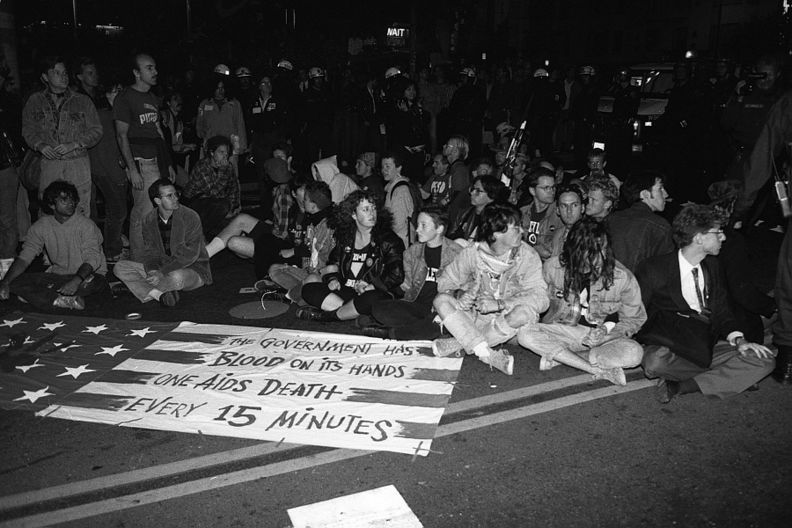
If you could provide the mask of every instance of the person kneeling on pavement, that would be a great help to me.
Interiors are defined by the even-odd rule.
[[[518,333],[518,340],[521,345],[541,356],[540,370],[548,370],[560,363],[588,372],[596,379],[605,379],[617,385],[627,385],[623,369],[639,366],[643,355],[642,347],[629,337],[636,333],[647,319],[638,284],[632,273],[614,258],[606,225],[592,218],[583,218],[571,227],[561,254],[546,261],[543,268],[551,306],[538,325],[522,327]]]
[[[448,222],[448,217],[444,210],[437,207],[429,207],[423,209],[418,216],[416,232],[418,241],[410,246],[404,253],[403,262],[405,277],[401,287],[404,292],[404,299],[376,302],[372,307],[371,317],[361,316],[358,320],[358,326],[362,327],[363,334],[372,337],[406,340],[417,339],[434,339],[440,336],[440,327],[435,323],[432,303],[437,293],[437,280],[461,250],[460,246],[450,239],[445,237],[445,232]]]
[[[351,320],[362,314],[370,315],[372,305],[379,301],[401,297],[403,292],[400,287],[404,278],[402,259],[404,248],[402,240],[391,230],[391,217],[378,209],[374,196],[370,192],[357,190],[351,193],[335,208],[334,221],[336,244],[328,260],[329,264],[318,274],[308,275],[302,287],[302,299],[311,306],[299,308],[296,314],[299,319],[322,321]]]
[[[52,212],[43,216],[30,227],[20,254],[13,262],[5,277],[0,282],[0,300],[7,300],[11,292],[43,311],[50,311],[54,308],[83,310],[85,306],[84,297],[106,289],[107,283],[105,279],[107,268],[102,248],[102,235],[95,223],[82,214],[75,214],[79,198],[75,185],[62,180],[57,180],[48,185],[43,194],[43,205]],[[34,259],[44,251],[47,255],[51,264],[44,273],[24,273]]]
[[[155,209],[145,216],[142,226],[144,245],[142,262],[122,260],[115,265],[113,272],[142,303],[153,299],[168,307],[174,307],[180,299],[179,291],[190,291],[212,282],[209,260],[205,245],[200,218],[194,210],[179,204],[179,194],[169,179],[159,179],[149,187],[148,193]]]
[[[522,240],[521,212],[510,204],[493,204],[483,208],[475,243],[463,249],[438,280],[438,294],[433,304],[446,330],[454,337],[436,339],[433,343],[433,351],[438,357],[458,354],[462,348],[469,354],[474,354],[483,362],[509,375],[513,374],[514,357],[504,351],[491,348],[513,339],[523,325],[534,325],[549,305],[540,257],[536,251]]]

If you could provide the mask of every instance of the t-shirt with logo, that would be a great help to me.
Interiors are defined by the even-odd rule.
[[[541,212],[535,212],[532,207],[530,213],[530,218],[526,225],[524,225],[525,229],[524,239],[532,246],[535,246],[538,241],[538,236],[545,234],[540,232],[541,223],[544,219],[549,209],[548,207]]]
[[[352,254],[352,261],[350,267],[350,271],[353,277],[348,277],[345,285],[348,287],[354,287],[356,281],[360,279],[361,274],[366,264],[367,259],[369,256],[370,244],[361,249],[354,248]]]
[[[427,266],[427,270],[424,284],[415,301],[415,302],[430,305],[437,294],[437,277],[440,269],[441,259],[442,245],[432,248],[426,246],[424,249],[424,259]]]
[[[157,141],[161,138],[157,126],[159,118],[159,99],[150,92],[141,92],[129,86],[115,98],[113,109],[114,119],[129,124],[128,136],[133,157],[151,159],[158,156]]]

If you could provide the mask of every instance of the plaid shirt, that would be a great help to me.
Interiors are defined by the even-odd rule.
[[[231,205],[229,216],[237,215],[241,209],[240,186],[234,167],[231,163],[219,168],[212,167],[210,158],[204,158],[196,164],[183,191],[183,196],[188,200],[196,198],[209,198],[228,199]]]
[[[273,234],[284,239],[289,235],[289,231],[295,224],[297,209],[294,205],[294,200],[292,196],[288,185],[278,185],[273,190]]]

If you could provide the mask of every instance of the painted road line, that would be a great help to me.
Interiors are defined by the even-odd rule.
[[[23,507],[50,500],[61,499],[72,496],[94,492],[120,486],[131,485],[149,480],[168,477],[191,471],[200,470],[219,465],[231,463],[294,449],[303,445],[266,443],[212,454],[101,477],[0,497],[0,510],[5,510]],[[461,401],[449,405],[444,416],[452,416],[457,413],[464,412],[491,405],[500,404],[590,382],[592,377],[586,374],[574,376],[517,389]]]
[[[73,521],[144,505],[151,504],[275,476],[378,453],[370,451],[336,449],[334,450],[285,461],[247,469],[146,491],[7,521],[7,527],[31,527],[46,526],[54,523]],[[596,389],[514,409],[440,426],[436,438],[447,436],[503,423],[595,400],[643,389],[655,385],[651,380],[639,380],[622,387],[614,386]]]

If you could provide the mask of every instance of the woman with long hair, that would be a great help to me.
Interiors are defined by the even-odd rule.
[[[351,193],[338,205],[334,214],[334,225],[336,244],[328,260],[328,265],[317,274],[310,274],[302,286],[302,297],[310,306],[298,309],[296,316],[301,319],[320,321],[351,320],[362,314],[370,315],[372,303],[401,297],[403,293],[400,287],[404,278],[402,258],[404,247],[402,240],[392,231],[390,216],[380,211],[372,193],[358,190]]]
[[[642,347],[630,337],[639,330],[647,318],[638,284],[632,273],[614,258],[606,225],[586,216],[571,227],[560,256],[554,257],[545,262],[543,270],[550,298],[550,308],[539,324],[519,331],[518,338],[520,344],[541,356],[540,370],[548,370],[560,363],[588,372],[596,379],[604,379],[619,385],[626,385],[623,369],[638,366],[643,356]]]

